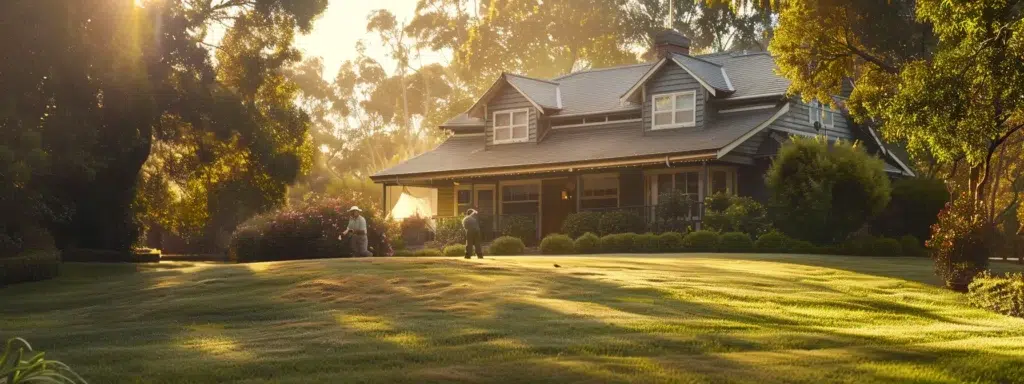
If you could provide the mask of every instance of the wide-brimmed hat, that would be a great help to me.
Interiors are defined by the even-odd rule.
[[[352,206],[348,211],[348,212],[357,211],[361,212],[362,210],[357,206]]]

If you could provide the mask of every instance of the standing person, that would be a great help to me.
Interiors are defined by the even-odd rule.
[[[344,236],[352,232],[351,245],[354,256],[373,256],[368,250],[367,224],[365,219],[361,215],[361,209],[357,206],[352,206],[348,212],[350,217],[347,228],[342,234]]]
[[[473,209],[469,209],[466,213],[466,216],[463,220],[462,224],[466,233],[466,253],[465,258],[470,259],[474,251],[479,259],[483,259],[482,244],[482,238],[477,211]]]

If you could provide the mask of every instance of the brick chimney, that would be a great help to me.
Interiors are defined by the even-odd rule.
[[[655,61],[669,53],[675,53],[689,56],[691,40],[676,30],[669,29],[665,29],[655,35],[654,42],[651,52],[657,56],[654,57]]]

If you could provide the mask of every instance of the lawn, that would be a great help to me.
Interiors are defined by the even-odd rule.
[[[75,368],[92,383],[155,383],[556,382],[889,382],[893,383],[1024,382],[1024,321],[965,306],[963,296],[935,287],[929,259],[816,256],[691,254],[668,257],[505,257],[470,261],[452,258],[410,258],[325,260],[234,265],[191,263],[163,263],[151,266],[113,265],[68,265],[58,280],[0,288],[0,337],[20,336]],[[1009,264],[994,264],[997,269],[1021,269]]]

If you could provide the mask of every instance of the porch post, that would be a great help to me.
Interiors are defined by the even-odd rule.
[[[701,179],[702,186],[699,198],[699,220],[695,228],[699,231],[702,227],[702,223],[705,216],[705,204],[706,198],[709,194],[710,190],[708,161],[702,162]]]
[[[579,174],[575,175],[576,180],[576,185],[574,198],[576,207],[576,212],[580,212],[581,208],[581,197],[583,193],[582,177]]]
[[[382,208],[385,220],[390,216],[390,212],[388,204],[387,188],[387,184],[385,181],[382,185]]]

